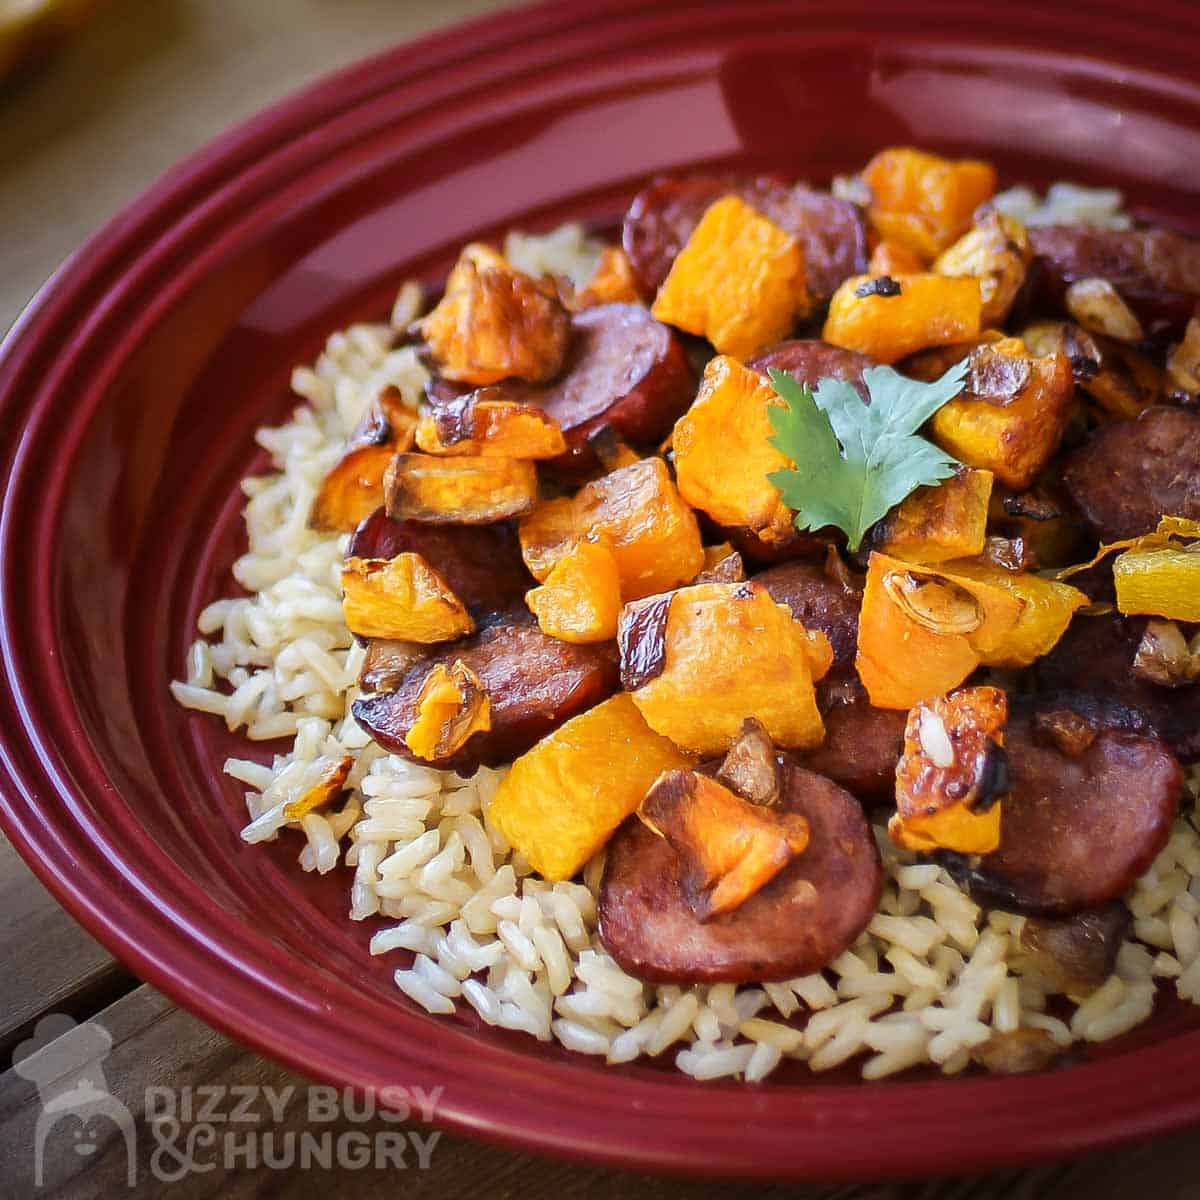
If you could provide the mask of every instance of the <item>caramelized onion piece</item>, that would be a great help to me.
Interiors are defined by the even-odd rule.
[[[1133,660],[1133,672],[1137,677],[1150,683],[1168,687],[1179,687],[1194,683],[1200,676],[1200,654],[1196,653],[1174,621],[1150,620],[1147,624]]]
[[[1066,289],[1065,302],[1068,311],[1085,329],[1124,342],[1139,342],[1145,337],[1142,325],[1111,282],[1102,278],[1087,278],[1073,283]]]
[[[447,758],[463,747],[474,733],[491,730],[491,709],[489,697],[479,676],[459,658],[448,668],[442,663],[435,663],[422,685],[416,700],[417,717],[403,740],[416,758],[428,761],[435,761]]]
[[[1167,359],[1167,370],[1172,382],[1185,391],[1193,393],[1200,393],[1200,316],[1190,318],[1181,342],[1173,347]]]
[[[1130,913],[1123,903],[1115,902],[1100,908],[1063,918],[1028,917],[1021,928],[1020,942],[1037,973],[1045,978],[1053,990],[1077,997],[1086,996],[1103,984],[1114,968],[1118,951],[1131,925]]]
[[[782,767],[771,739],[762,723],[752,717],[744,721],[741,731],[730,747],[717,773],[717,778],[744,799],[755,805],[770,807],[779,804],[782,790]]]
[[[985,1043],[972,1049],[972,1058],[990,1072],[996,1074],[1021,1074],[1039,1071],[1049,1066],[1064,1050],[1047,1031],[1034,1028],[1022,1028],[1007,1032],[995,1032]]]

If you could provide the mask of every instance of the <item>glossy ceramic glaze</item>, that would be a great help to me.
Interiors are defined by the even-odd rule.
[[[50,283],[8,339],[0,363],[4,505],[0,533],[3,670],[0,711],[4,827],[61,902],[140,974],[229,1034],[317,1078],[360,1086],[444,1086],[441,1122],[508,1143],[634,1166],[742,1174],[826,1177],[964,1169],[1070,1151],[1200,1120],[1200,1035],[1194,1013],[1168,1003],[1150,1026],[1094,1058],[1033,1079],[912,1079],[870,1086],[794,1073],[763,1086],[700,1085],[652,1065],[615,1069],[459,1018],[435,1020],[407,1004],[365,949],[371,928],[345,919],[347,876],[312,879],[295,868],[295,840],[256,850],[240,844],[241,789],[219,774],[224,755],[245,745],[170,703],[166,680],[180,673],[197,609],[232,586],[228,569],[241,544],[237,480],[256,465],[252,429],[287,413],[290,365],[312,358],[329,329],[384,312],[397,281],[413,272],[435,280],[463,239],[567,218],[612,220],[647,174],[697,163],[772,167],[821,181],[897,141],[995,159],[1008,179],[1116,181],[1139,210],[1195,227],[1200,186],[1200,17],[1191,3],[1069,5],[700,3],[591,0],[518,10],[394,50],[290,98],[181,165],[81,250]],[[950,1139],[928,1134],[967,1111],[971,1128]]]

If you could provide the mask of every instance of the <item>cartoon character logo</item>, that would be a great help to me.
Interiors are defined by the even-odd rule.
[[[111,1034],[93,1021],[81,1026],[66,1014],[52,1014],[39,1021],[32,1037],[15,1047],[12,1067],[18,1075],[36,1084],[43,1107],[35,1125],[35,1186],[43,1186],[45,1145],[53,1129],[62,1122],[73,1119],[81,1126],[75,1131],[74,1150],[84,1158],[96,1150],[96,1119],[108,1119],[121,1131],[127,1152],[127,1181],[130,1188],[136,1184],[137,1170],[135,1121],[127,1106],[110,1094],[102,1065],[112,1046]]]

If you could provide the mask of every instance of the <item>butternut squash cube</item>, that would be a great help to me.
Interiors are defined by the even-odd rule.
[[[884,277],[853,276],[844,281],[833,295],[822,335],[827,343],[864,353],[888,365],[924,348],[975,339],[979,333],[981,320],[981,295],[978,280],[926,273]]]
[[[343,607],[347,628],[357,636],[429,643],[453,640],[473,632],[474,623],[462,602],[439,573],[418,554],[407,551],[391,559],[364,559],[350,556],[342,569]]]
[[[1194,546],[1143,547],[1135,546],[1121,553],[1114,561],[1113,568],[1118,609],[1125,614],[1144,614],[1187,622],[1200,622],[1200,555]]]
[[[775,810],[750,803],[709,776],[688,770],[675,770],[658,777],[638,811],[639,818],[653,833],[665,838],[680,857],[684,887],[696,918],[701,921],[735,909],[757,892],[809,846],[809,822],[802,814]]]
[[[630,696],[622,692],[568,721],[516,760],[501,784],[488,812],[490,820],[545,880],[570,879],[601,849],[618,826],[637,809],[654,781],[664,772],[687,767],[691,763],[672,743],[648,727]]]
[[[965,232],[977,207],[993,197],[998,176],[992,164],[977,160],[952,161],[914,148],[888,148],[875,155],[860,176],[873,193],[867,216],[880,237],[898,242],[927,259],[932,259]]]
[[[490,700],[478,675],[459,658],[448,670],[444,663],[436,663],[425,679],[418,694],[416,719],[404,738],[405,743],[416,757],[430,761],[445,760],[464,745],[475,732],[491,730]]]
[[[902,755],[896,767],[896,813],[888,823],[889,836],[900,846],[923,853],[943,849],[964,853],[987,854],[999,846],[1002,798],[1008,787],[1004,743],[1008,708],[1006,693],[994,687],[975,687],[916,705],[908,714]]]
[[[1028,355],[1019,339],[1007,339],[973,349],[965,391],[940,408],[930,423],[933,441],[966,465],[992,471],[998,480],[1018,490],[1026,490],[1059,447],[1072,411],[1073,383],[1070,363],[1062,353],[1039,358]],[[929,378],[914,363],[912,373],[920,378]]]
[[[575,295],[570,306],[576,311],[608,303],[640,303],[640,297],[629,258],[620,246],[607,246],[603,250],[591,276],[582,290]]]
[[[949,692],[963,683],[987,656],[1002,647],[1021,617],[1025,602],[1002,587],[954,574],[949,568],[916,566],[875,552],[870,557],[859,622],[856,668],[873,706],[888,709],[909,709],[923,700]]]
[[[489,524],[519,516],[532,510],[538,498],[538,478],[533,462],[510,458],[475,456],[449,457],[410,453],[395,455],[383,482],[388,515],[397,520],[411,519],[428,523]]]
[[[995,565],[978,562],[954,562],[946,565],[947,576],[957,581],[970,580],[1003,590],[1024,603],[1017,623],[998,642],[981,655],[981,666],[1020,668],[1028,666],[1053,648],[1066,630],[1075,612],[1089,603],[1088,596],[1074,587],[1030,573],[1016,573]]]
[[[658,629],[642,629],[640,639],[622,637],[622,669],[626,673],[626,657],[635,651],[643,668],[633,698],[649,725],[687,751],[705,755],[725,753],[737,737],[746,718],[756,717],[776,744],[786,748],[810,748],[824,740],[824,727],[816,704],[813,683],[824,676],[832,663],[832,648],[823,633],[806,631],[786,605],[776,604],[764,588],[752,582],[692,585],[672,594]],[[656,656],[651,641],[662,639]]]
[[[504,258],[486,246],[470,245],[465,247],[447,282],[442,301],[415,326],[429,344],[431,354],[444,378],[477,386],[488,385],[510,377],[545,383],[558,375],[569,343],[569,317],[550,283],[534,279],[512,268]]]
[[[519,523],[519,534],[524,560],[535,578],[545,581],[556,563],[581,540],[590,536],[607,540],[619,569],[622,598],[627,601],[667,590],[693,579],[703,565],[704,553],[696,517],[680,495],[664,462],[656,457],[631,463],[583,486],[576,495],[545,501]]]
[[[787,337],[799,317],[807,314],[811,305],[805,285],[804,253],[796,239],[738,197],[731,194],[710,205],[672,265],[650,310],[657,319],[690,333],[706,337],[720,353],[747,358]]]
[[[526,593],[526,602],[544,633],[566,642],[581,643],[612,640],[616,635],[621,606],[620,577],[617,561],[607,541],[583,539],[553,566],[544,583]]]
[[[770,407],[781,402],[766,377],[723,354],[708,362],[696,400],[676,424],[672,440],[678,489],[685,500],[724,527],[747,527],[769,545],[786,541],[793,534],[793,515],[767,477],[770,473],[792,467],[790,460],[767,442],[775,435],[768,416]]]
[[[927,272],[928,262],[924,257],[901,243],[887,239],[881,239],[872,251],[868,263],[868,274],[872,276],[892,276]]]
[[[994,327],[1003,324],[1026,278],[1033,254],[1026,230],[1020,221],[989,208],[975,222],[974,227],[939,256],[932,267],[936,273],[957,277],[969,276],[979,279],[982,303],[982,323]]]
[[[552,459],[566,452],[566,442],[558,423],[544,410],[536,405],[495,398],[499,390],[482,389],[476,392],[436,407],[422,416],[416,428],[415,439],[419,450],[434,455],[501,457],[532,460]]]
[[[984,548],[993,478],[991,472],[962,468],[939,484],[917,488],[879,524],[875,538],[879,550],[895,557],[918,563],[934,563],[981,554]]]

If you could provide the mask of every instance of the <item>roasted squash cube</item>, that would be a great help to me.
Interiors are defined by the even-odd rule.
[[[931,697],[947,693],[964,682],[988,654],[1003,646],[1020,619],[1025,603],[1004,588],[953,574],[948,567],[920,567],[877,553],[871,553],[859,622],[856,668],[873,706],[888,709],[907,709]]]
[[[607,541],[583,539],[554,565],[543,584],[527,592],[526,601],[544,633],[563,641],[581,643],[612,640],[616,635],[621,606],[620,574],[616,559]]]
[[[408,453],[395,456],[385,476],[385,498],[388,515],[397,520],[409,519],[428,523],[489,524],[519,516],[532,510],[538,498],[538,478],[533,462],[509,458],[477,456],[446,457]]]
[[[650,730],[629,695],[621,693],[568,721],[515,761],[488,810],[489,819],[546,880],[567,880],[576,874],[603,846],[620,824],[637,809],[652,784],[662,773],[691,765],[669,740]]]
[[[590,278],[583,289],[574,296],[570,306],[576,311],[609,303],[640,303],[640,297],[629,258],[620,246],[607,246],[603,250]]]
[[[765,377],[723,354],[708,361],[697,398],[675,426],[672,440],[678,489],[685,500],[723,526],[748,528],[768,544],[784,543],[793,533],[793,515],[768,477],[772,472],[791,468],[791,461],[767,441],[775,435],[768,416],[771,405],[782,403]]]
[[[1195,546],[1143,547],[1134,546],[1118,556],[1113,563],[1117,605],[1121,613],[1150,615],[1187,622],[1200,622],[1200,555]]]
[[[829,640],[819,632],[810,633],[791,616],[788,606],[776,604],[764,588],[752,582],[695,585],[675,591],[654,621],[641,621],[638,637],[621,636],[623,676],[632,656],[640,659],[639,683],[632,696],[649,725],[688,751],[700,754],[725,753],[738,735],[746,717],[756,717],[777,745],[787,748],[808,748],[821,743],[825,730],[816,704],[813,681],[822,678],[833,661]],[[627,609],[621,621],[636,619],[639,611]]]
[[[663,460],[651,457],[622,467],[584,486],[575,496],[546,500],[520,522],[519,531],[523,557],[533,576],[544,581],[556,563],[584,538],[591,536],[608,540],[620,572],[622,598],[627,601],[670,589],[693,579],[704,563],[703,547],[695,515],[681,497]]]
[[[974,339],[980,331],[981,298],[978,280],[971,278],[955,278],[929,273],[890,277],[853,276],[843,282],[833,296],[822,335],[827,343],[867,354],[882,363],[893,363],[921,349]]]
[[[943,849],[964,853],[988,854],[999,845],[1002,797],[1008,789],[1008,772],[1004,746],[1008,707],[1006,693],[994,687],[974,687],[931,699],[912,708],[907,718],[903,750],[896,769],[896,813],[888,823],[889,836],[899,845],[922,853]]]
[[[809,845],[809,822],[803,815],[754,805],[709,776],[691,770],[675,770],[659,776],[637,812],[644,825],[668,842],[680,858],[682,883],[696,918],[701,921],[735,909],[764,886]]]
[[[403,740],[416,757],[429,761],[440,761],[448,758],[465,744],[475,732],[491,730],[490,700],[478,675],[459,658],[448,669],[443,662],[436,663],[422,683],[416,702],[417,716]]]
[[[980,655],[983,666],[1016,668],[1028,666],[1053,648],[1066,630],[1075,612],[1089,603],[1087,595],[1075,588],[1031,573],[1016,573],[995,565],[978,562],[954,562],[946,565],[947,576],[957,581],[969,580],[1001,589],[1021,601],[1023,605],[1018,621],[998,643]]]
[[[972,229],[937,257],[932,268],[936,273],[955,277],[972,276],[979,280],[982,302],[982,324],[999,327],[1005,321],[1024,282],[1033,256],[1028,236],[1021,222],[989,208],[976,221]]]
[[[463,604],[442,577],[418,554],[405,552],[391,559],[348,558],[342,570],[343,607],[347,628],[357,636],[429,643],[454,640],[473,631],[474,623]]]
[[[927,260],[907,246],[887,239],[881,239],[871,253],[868,263],[868,274],[873,277],[924,273],[929,269]]]
[[[503,258],[487,247],[466,246],[450,276],[442,300],[417,326],[444,378],[478,386],[496,383],[510,377],[545,383],[556,376],[562,366],[569,342],[569,317],[550,283],[534,279],[512,268]]]
[[[788,336],[798,318],[808,313],[811,304],[806,290],[804,254],[797,240],[739,198],[729,194],[709,207],[675,260],[650,310],[656,318],[687,332],[706,337],[720,353],[746,358]]]
[[[1036,358],[1023,352],[1023,345],[1015,338],[975,348],[970,354],[970,367],[964,391],[939,409],[930,422],[933,440],[966,465],[992,471],[998,480],[1018,490],[1026,489],[1057,450],[1070,418],[1073,390],[1070,361],[1062,354]],[[910,364],[910,371],[919,378],[930,378],[919,364]]]
[[[984,547],[993,477],[989,471],[962,468],[939,484],[918,488],[876,526],[874,541],[881,551],[898,558],[920,563],[934,563],[981,554]]]
[[[326,475],[313,502],[308,521],[309,527],[320,532],[352,532],[361,521],[383,503],[385,474],[394,454],[412,449],[417,414],[404,404],[398,389],[386,388],[368,407],[358,425],[349,437],[341,459]]]
[[[997,174],[991,164],[976,160],[953,161],[911,148],[888,148],[875,155],[860,176],[873,193],[867,216],[881,238],[895,241],[931,260],[966,231],[976,208],[990,199],[996,190]]]
[[[461,398],[436,406],[421,417],[416,429],[415,438],[418,448],[427,454],[438,455],[500,457],[534,460],[554,458],[566,452],[566,442],[558,423],[541,407],[498,398],[498,391],[481,389]]]

